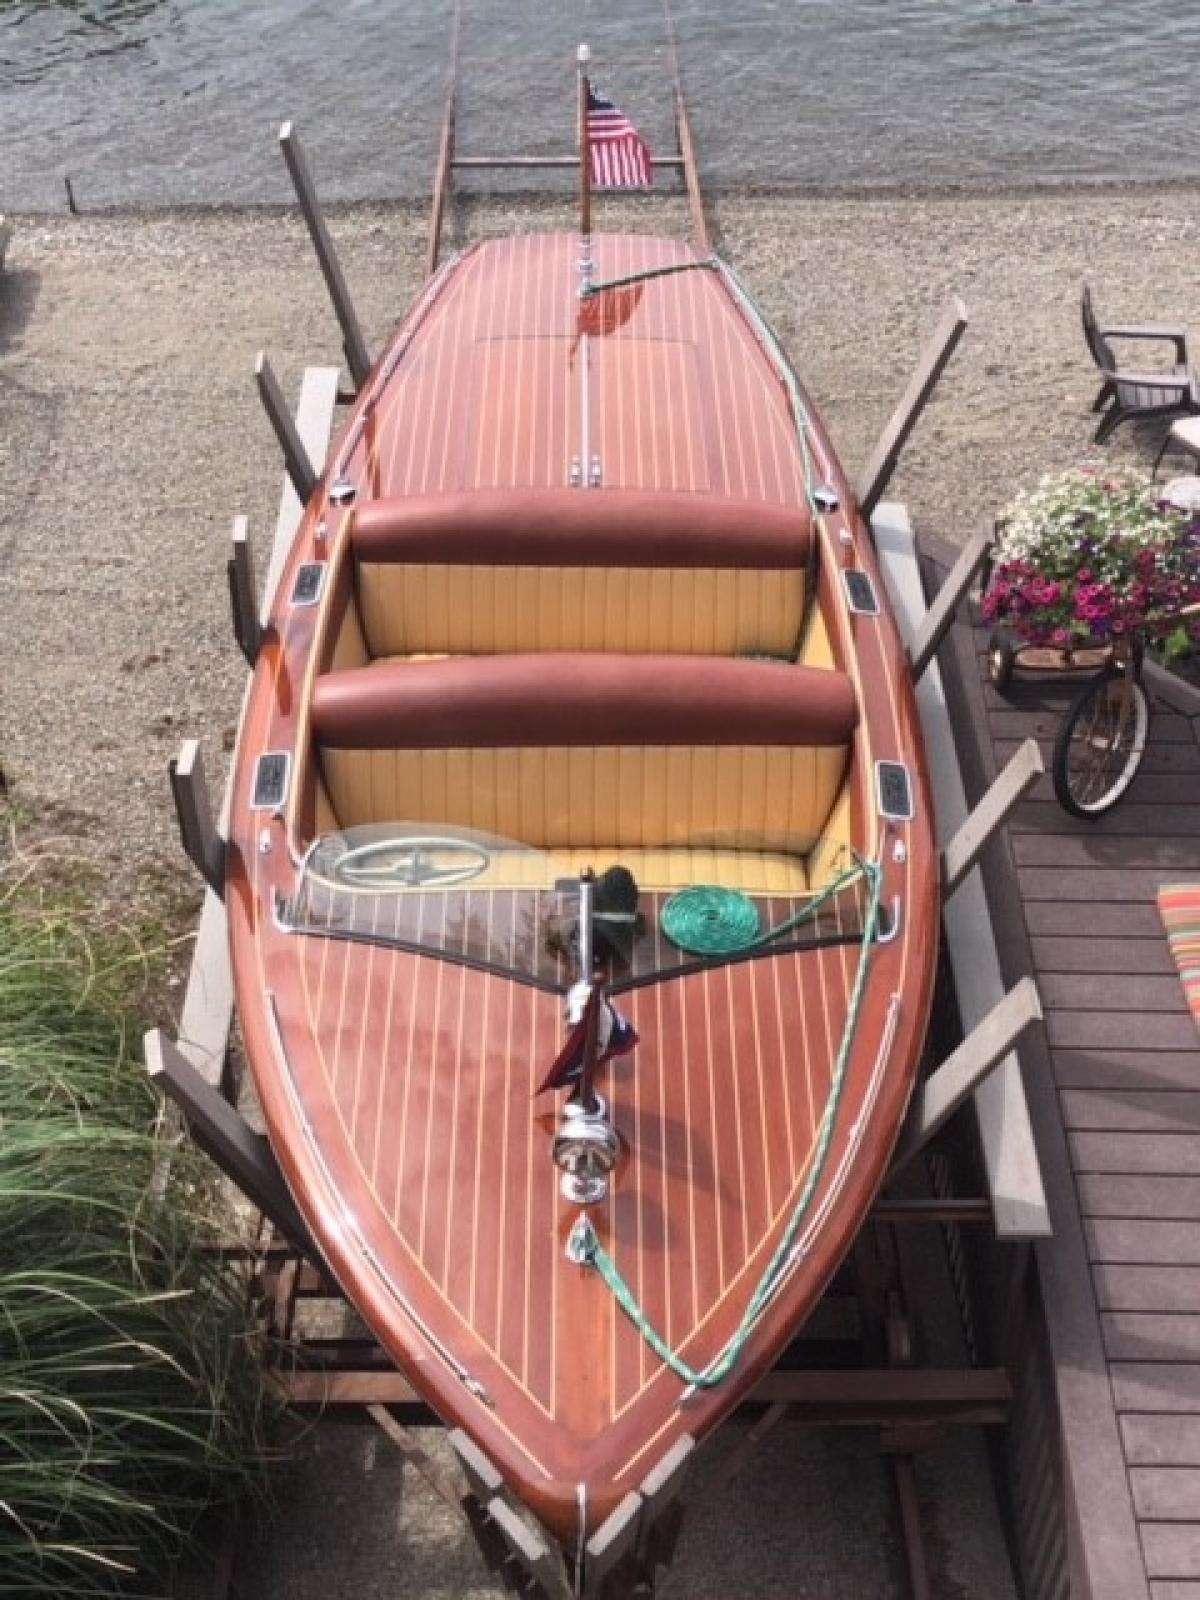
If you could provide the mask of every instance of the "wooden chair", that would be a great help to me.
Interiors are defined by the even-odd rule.
[[[1085,339],[1103,380],[1091,410],[1104,413],[1094,436],[1095,443],[1103,443],[1121,422],[1131,417],[1200,411],[1200,382],[1189,364],[1185,329],[1159,324],[1099,326],[1089,285],[1085,284],[1082,291],[1082,320]],[[1142,372],[1120,367],[1110,344],[1111,339],[1154,341],[1174,346],[1174,366],[1156,371]]]

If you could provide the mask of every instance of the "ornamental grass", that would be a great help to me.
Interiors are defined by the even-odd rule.
[[[72,914],[49,910],[23,889],[0,891],[0,1594],[66,1597],[161,1593],[171,1565],[192,1540],[203,1512],[263,1489],[267,1414],[255,1326],[246,1286],[215,1253],[216,1201],[204,1160],[182,1141],[168,1145],[159,1134],[159,1107],[136,1053],[139,1031],[120,999],[136,978],[129,957],[87,939]]]

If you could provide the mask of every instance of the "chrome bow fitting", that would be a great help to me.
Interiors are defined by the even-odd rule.
[[[553,1160],[563,1174],[560,1184],[562,1194],[569,1201],[584,1206],[599,1204],[607,1198],[610,1175],[617,1161],[620,1147],[617,1133],[607,1116],[607,1107],[602,1097],[595,1095],[591,1109],[580,1100],[571,1099],[563,1106],[552,1149]]]

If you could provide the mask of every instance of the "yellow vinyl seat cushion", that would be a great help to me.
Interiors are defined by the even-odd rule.
[[[584,650],[595,652],[794,655],[803,627],[812,542],[810,517],[805,509],[661,491],[492,490],[368,502],[355,512],[349,533],[358,610],[370,656]]]
[[[443,653],[480,654],[568,650],[715,655],[761,654],[787,658],[795,654],[804,619],[806,582],[803,569],[658,568],[614,566],[541,566],[360,563],[356,569],[357,600],[364,634],[373,657]]]

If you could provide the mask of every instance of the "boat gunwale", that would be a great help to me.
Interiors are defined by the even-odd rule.
[[[905,1058],[904,1073],[883,1073],[878,1093],[890,1104],[887,1129],[876,1128],[870,1178],[859,1163],[845,1175],[837,1210],[822,1237],[819,1260],[810,1260],[802,1299],[810,1304],[833,1273],[875,1192],[915,1077],[917,1053],[932,992],[933,966],[928,947],[937,943],[936,851],[920,731],[902,649],[890,610],[868,636],[886,669],[878,678],[889,678],[892,693],[885,695],[899,747],[910,759],[918,813],[908,838],[923,840],[921,851],[909,847],[904,860],[883,860],[890,882],[902,875],[907,886],[901,927],[893,945],[881,947],[887,970],[904,970],[918,943],[927,953],[914,963],[920,979],[911,1014],[902,1015],[891,1049]],[[333,1268],[354,1303],[371,1308],[377,1316],[367,1315],[389,1350],[444,1416],[462,1423],[494,1454],[533,1506],[558,1527],[567,1513],[546,1481],[562,1474],[545,1469],[523,1439],[519,1421],[515,1432],[485,1406],[465,1402],[462,1382],[427,1361],[421,1343],[381,1311],[377,1295],[363,1291],[362,1264],[345,1238],[310,1199],[312,1173],[296,1148],[270,1087],[259,1082],[268,1123],[290,1183]],[[247,810],[247,786],[254,760],[239,749],[231,832],[246,841],[231,851],[231,922],[248,1054],[255,1065],[269,1056],[261,1011],[254,1006],[255,984],[247,984],[237,950],[254,914],[253,881],[276,870],[281,856],[255,848],[262,821]],[[698,1398],[681,1413],[677,1400],[667,1405],[663,1427],[626,1460],[619,1471],[629,1474],[664,1431],[711,1427],[773,1360],[794,1327],[800,1290],[793,1283],[770,1309],[737,1376],[723,1394]],[[328,501],[328,482],[345,467],[345,455],[337,453],[311,502],[293,547],[273,618],[274,639],[263,658],[263,681],[254,685],[246,727],[247,737],[273,715],[263,687],[270,664],[282,672],[291,649],[302,648],[306,625],[287,611],[291,566],[311,556],[317,518],[334,512]],[[862,713],[857,750],[870,754],[883,683],[863,680],[854,624],[847,611],[842,586],[834,581],[844,556],[830,520],[823,514],[818,520],[822,543],[819,581],[827,589],[823,605],[842,656],[857,671],[856,688]],[[858,518],[852,494],[818,421],[813,427],[818,450],[842,496],[835,523],[851,529],[852,549],[883,591],[865,523]],[[875,850],[887,836],[872,804],[870,760],[855,758],[856,807],[871,828],[870,841]],[[635,1413],[642,1416],[663,1374],[659,1372],[638,1398]],[[635,1424],[627,1414],[606,1436],[615,1445]],[[342,548],[348,536],[348,517],[343,514],[330,553]],[[762,1237],[741,1271],[746,1272],[769,1244],[773,1229]],[[465,1343],[476,1345],[486,1374],[490,1352],[471,1334]],[[558,1463],[564,1470],[577,1446],[561,1439],[568,1452]],[[516,1463],[522,1460],[535,1466],[533,1478]],[[863,1124],[873,1121],[859,1108],[854,1117]],[[655,1415],[664,1415],[661,1401],[654,1401]],[[438,1313],[454,1311],[444,1299]],[[914,876],[919,852],[922,877]]]

